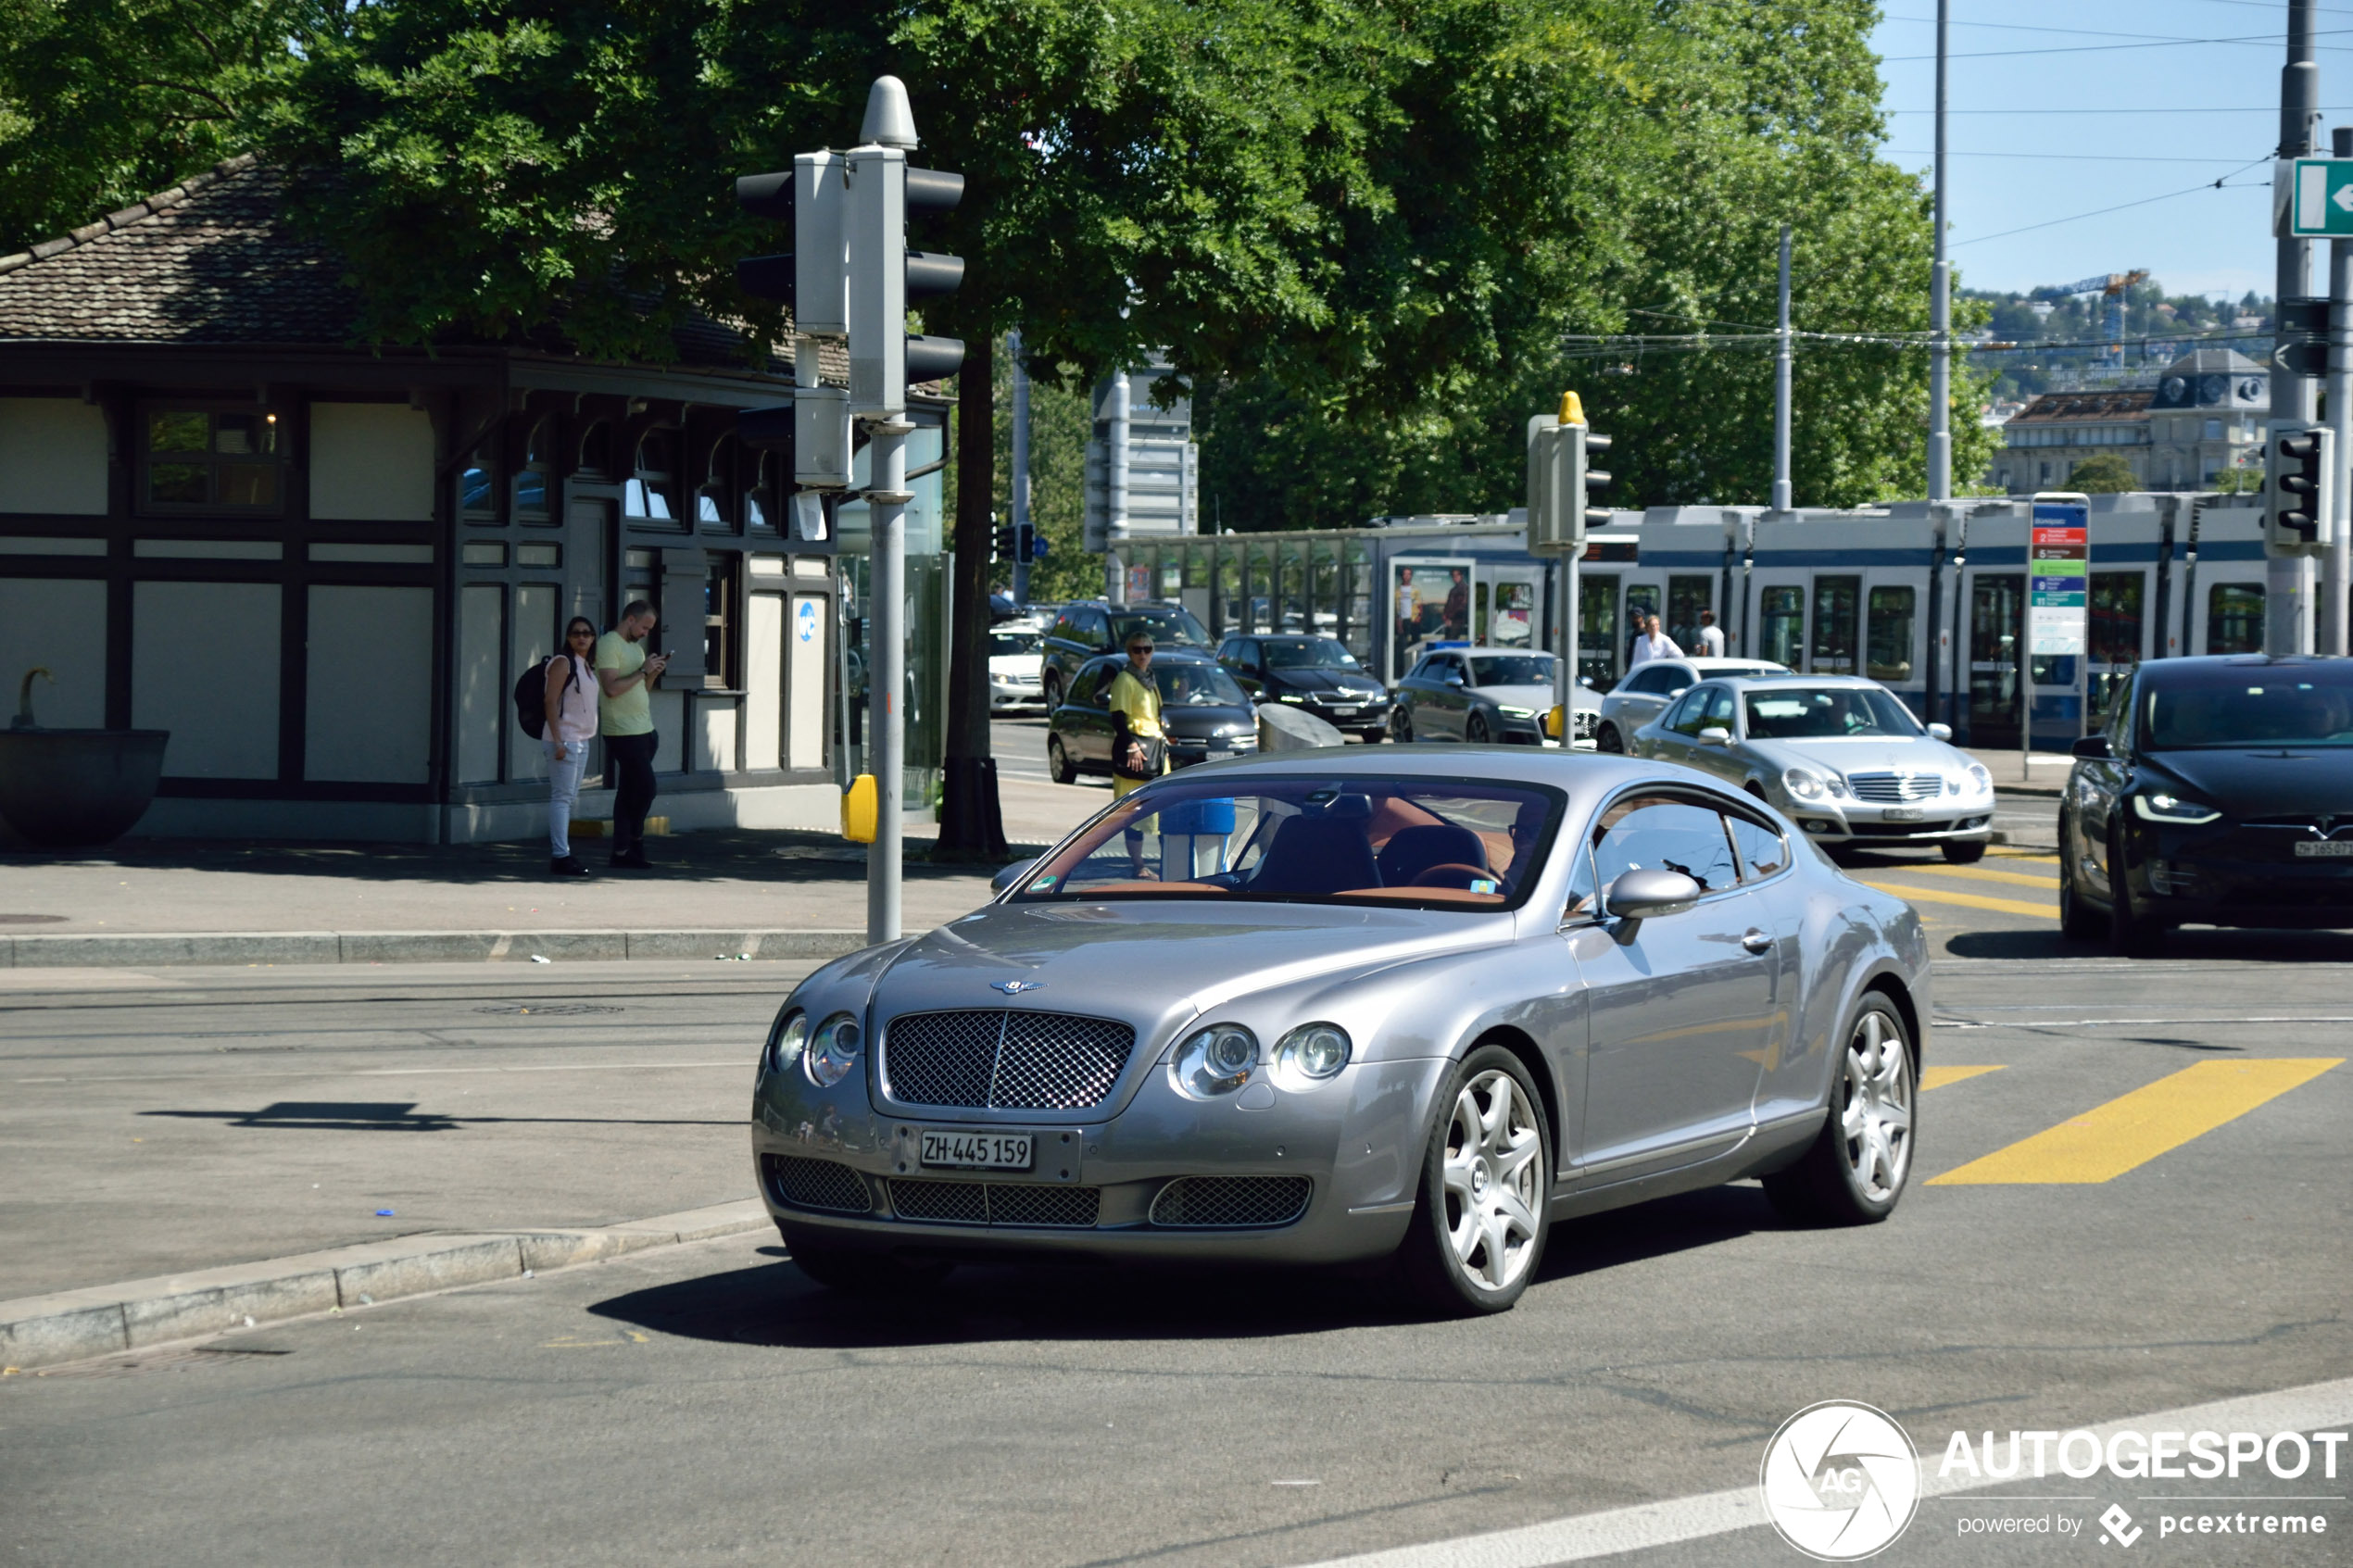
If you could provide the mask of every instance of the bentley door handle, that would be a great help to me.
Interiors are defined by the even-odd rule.
[[[1772,947],[1774,939],[1770,935],[1761,930],[1752,928],[1742,937],[1742,947],[1750,953],[1761,955]]]

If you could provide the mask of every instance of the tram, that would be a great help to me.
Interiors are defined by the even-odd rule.
[[[2267,581],[2259,508],[2240,495],[2131,493],[2090,497],[2089,667],[2081,684],[2072,656],[2023,661],[2031,503],[1998,499],[1768,515],[1761,508],[1678,507],[1618,513],[1591,531],[1578,573],[1578,676],[1604,692],[1623,676],[1642,619],[1655,613],[1679,645],[1696,652],[1703,611],[1713,611],[1731,654],[1773,659],[1800,671],[1864,675],[1894,690],[1924,720],[1949,723],[1963,746],[2016,749],[2027,721],[2036,749],[2065,750],[2081,732],[2083,690],[2096,711],[2111,686],[2144,659],[2261,650]],[[1188,606],[1216,635],[1314,630],[1341,638],[1368,668],[1393,683],[1428,646],[1449,642],[1554,647],[1565,575],[1561,562],[1529,554],[1520,513],[1421,521],[1340,531],[1139,539],[1126,544],[1131,583]]]

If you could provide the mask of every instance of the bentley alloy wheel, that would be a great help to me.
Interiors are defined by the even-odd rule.
[[[1903,1018],[1884,995],[1874,991],[1861,997],[1848,1027],[1844,1047],[1835,1064],[1825,1123],[1819,1135],[1793,1164],[1762,1178],[1768,1198],[1784,1217],[1802,1224],[1861,1224],[1883,1220],[1894,1210],[1908,1179],[1916,1134],[1916,1059]]]
[[[1420,1295],[1444,1311],[1492,1312],[1507,1309],[1525,1291],[1542,1254],[1550,1185],[1549,1133],[1539,1097],[1524,1065],[1503,1047],[1477,1048],[1450,1074],[1403,1261]]]

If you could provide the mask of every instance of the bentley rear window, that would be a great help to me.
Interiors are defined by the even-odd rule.
[[[1166,785],[1132,796],[1035,871],[1016,895],[1016,901],[1126,897],[1237,898],[1473,909],[1514,908],[1526,897],[1566,801],[1555,790],[1467,780],[1303,777]]]

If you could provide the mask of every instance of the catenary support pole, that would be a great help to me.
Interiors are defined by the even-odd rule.
[[[1928,450],[1927,497],[1931,502],[1948,499],[1951,492],[1950,370],[1950,268],[1947,257],[1947,72],[1950,0],[1937,0],[1934,109],[1933,237],[1931,288],[1931,403]]]
[[[916,427],[903,418],[888,418],[870,423],[870,506],[872,521],[869,605],[868,770],[875,779],[877,797],[875,841],[868,847],[868,944],[895,941],[900,934],[904,757],[905,615],[904,512],[911,496],[906,488],[906,439]]]
[[[2319,116],[2318,69],[2314,59],[2314,0],[2289,0],[2285,63],[2282,73],[2279,157],[2285,160],[2310,155],[2314,150],[2314,129]],[[2306,557],[2267,560],[2265,648],[2275,655],[2310,651],[2309,569]],[[2271,427],[2273,433],[2311,427],[2316,413],[2310,380],[2275,366],[2271,372]],[[2287,233],[2284,224],[2278,240],[2274,299],[2309,296],[2309,243]]]
[[[1126,604],[1126,583],[1123,555],[1128,529],[1128,499],[1130,440],[1129,408],[1132,388],[1127,371],[1123,368],[1111,378],[1109,394],[1112,401],[1105,453],[1106,561],[1106,599],[1113,607]]]
[[[1011,364],[1012,381],[1010,517],[1018,541],[1030,523],[1030,384],[1020,331],[1016,328],[1008,333],[1007,349]],[[1013,600],[1017,607],[1026,607],[1029,599],[1029,562],[1017,548],[1013,571]]]
[[[1774,437],[1775,465],[1770,506],[1775,512],[1788,512],[1793,507],[1791,463],[1793,374],[1793,344],[1791,327],[1791,287],[1792,230],[1786,223],[1780,230],[1778,285],[1779,307]]]
[[[2353,596],[2353,239],[2339,238],[2331,242],[2329,368],[2326,410],[2334,434],[2333,456],[2332,545],[2323,560],[2317,649],[2325,655],[2343,656],[2353,651],[2348,639],[2348,598]],[[2332,154],[2338,157],[2353,157],[2353,126],[2333,127]]]

